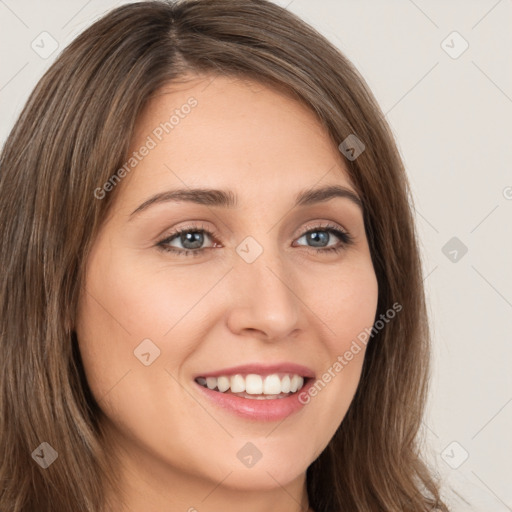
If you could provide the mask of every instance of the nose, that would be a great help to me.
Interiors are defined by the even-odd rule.
[[[264,256],[265,252],[256,261],[249,263],[241,259],[235,263],[235,267],[230,274],[230,303],[227,321],[231,331],[236,334],[257,337],[265,341],[275,341],[296,335],[301,319],[306,317],[300,312],[304,306],[297,284],[298,282],[291,268],[283,263],[280,258]]]

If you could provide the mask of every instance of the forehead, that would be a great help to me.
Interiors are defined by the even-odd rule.
[[[128,156],[140,151],[144,146],[151,147],[129,173],[121,184],[123,198],[130,200],[171,187],[238,188],[242,199],[269,197],[269,194],[295,195],[297,191],[325,182],[351,185],[342,157],[326,130],[314,113],[285,92],[255,81],[215,75],[197,75],[165,86],[154,95],[139,118]]]

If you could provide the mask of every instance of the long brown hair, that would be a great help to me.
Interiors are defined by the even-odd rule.
[[[180,78],[188,71],[223,74],[256,80],[287,90],[317,115],[337,146],[352,133],[366,145],[358,159],[345,159],[350,177],[363,201],[365,226],[379,288],[377,318],[397,302],[403,310],[369,341],[359,387],[343,422],[328,445],[307,470],[307,492],[314,512],[357,511],[446,511],[432,472],[422,460],[418,441],[429,375],[429,334],[418,246],[411,209],[412,200],[405,172],[388,125],[370,90],[352,64],[325,38],[293,14],[265,0],[186,0],[177,2],[153,1],[123,5],[107,14],[76,38],[62,53],[36,86],[5,144],[0,158],[0,258],[1,278],[0,341],[0,510],[18,512],[49,511],[58,512],[103,510],[106,485],[116,485],[98,427],[99,408],[88,390],[74,332],[70,328],[74,322],[88,252],[116,194],[115,189],[99,201],[94,194],[124,163],[138,116],[153,94],[164,85]],[[37,465],[32,452],[46,442],[57,451],[58,461],[46,469]]]

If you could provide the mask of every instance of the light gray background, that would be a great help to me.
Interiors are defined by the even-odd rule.
[[[512,121],[512,1],[342,0],[276,0],[319,30],[351,59],[368,82],[394,131],[413,189],[435,349],[435,362],[430,403],[424,429],[429,457],[443,477],[446,498],[456,512],[470,510],[490,512],[512,511],[512,378],[510,370],[512,359],[511,337],[512,325]],[[55,57],[76,35],[111,8],[125,1],[73,0],[0,0],[0,140],[3,144],[31,90]],[[46,31],[60,44],[57,51],[43,59],[30,47],[33,41],[48,50],[50,41],[41,42],[40,33]],[[463,48],[464,41],[451,34],[455,30],[470,46],[458,58],[451,58]],[[469,507],[453,493],[454,489],[471,502]],[[443,248],[452,237],[457,237],[456,246]],[[461,244],[468,248],[462,256]]]

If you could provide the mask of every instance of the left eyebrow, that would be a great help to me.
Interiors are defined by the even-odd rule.
[[[305,190],[299,193],[296,197],[295,206],[305,206],[315,204],[321,202],[325,202],[337,197],[348,199],[358,206],[363,211],[363,203],[357,194],[347,187],[336,185],[331,185],[320,188]]]
[[[187,189],[177,189],[159,193],[151,197],[145,201],[130,214],[130,219],[141,212],[158,203],[173,202],[191,202],[197,204],[208,206],[215,206],[233,209],[239,206],[238,200],[236,194],[230,190],[191,188]],[[296,195],[294,207],[301,206],[308,206],[322,202],[326,202],[337,197],[348,199],[363,210],[363,205],[361,200],[357,194],[349,188],[338,185],[332,185],[319,188],[303,190]]]

